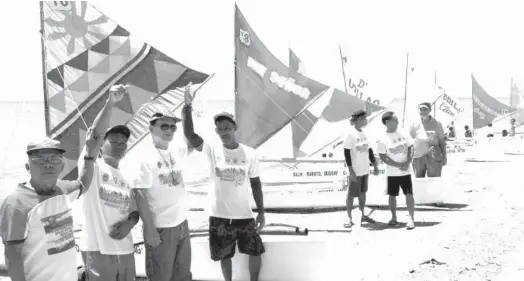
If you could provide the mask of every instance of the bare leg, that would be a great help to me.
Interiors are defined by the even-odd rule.
[[[392,221],[397,221],[396,210],[397,203],[396,198],[396,196],[389,196],[389,205],[392,215]]]
[[[261,261],[261,256],[250,256],[249,259],[250,281],[258,281],[262,262]]]
[[[348,194],[346,200],[347,213],[348,215],[350,226],[353,223],[352,218],[352,212],[354,201],[354,197],[350,196],[348,191]]]
[[[220,261],[221,265],[222,271],[225,281],[232,281],[232,262],[231,258],[227,258],[229,259],[224,259]]]
[[[366,203],[366,192],[361,192],[359,195],[359,208],[361,212],[363,217],[365,217],[364,210]]]
[[[409,215],[411,220],[414,221],[414,217],[415,203],[414,199],[413,194],[406,194],[406,204],[408,209]]]

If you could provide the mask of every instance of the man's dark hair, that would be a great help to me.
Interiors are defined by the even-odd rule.
[[[221,117],[217,117],[215,120],[215,125],[219,124],[217,123],[225,120],[227,120],[233,124],[236,125],[236,122],[230,118],[225,116],[219,116]]]
[[[389,111],[385,112],[382,116],[382,123],[385,125],[388,120],[392,119],[395,114],[391,111]]]

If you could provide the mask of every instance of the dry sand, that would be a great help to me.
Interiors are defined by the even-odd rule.
[[[440,280],[495,280],[499,281],[524,280],[524,208],[521,202],[524,194],[524,186],[520,168],[524,163],[524,156],[513,156],[510,163],[465,163],[455,179],[455,187],[465,194],[466,201],[461,204],[439,208],[430,206],[419,206],[416,212],[417,228],[408,232],[404,226],[392,229],[386,226],[391,214],[384,208],[373,209],[371,216],[377,220],[378,224],[356,227],[347,237],[357,245],[355,250],[344,257],[333,257],[333,262],[341,264],[345,270],[344,276],[334,276],[326,272],[326,280]],[[287,223],[312,228],[339,228],[346,218],[345,211],[310,214],[267,214],[267,222]],[[202,213],[193,213],[192,225],[197,225],[207,221]],[[402,208],[399,212],[399,221],[406,222],[406,210]]]

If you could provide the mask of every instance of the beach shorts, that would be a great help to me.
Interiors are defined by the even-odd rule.
[[[97,251],[83,251],[81,252],[85,270],[85,281],[105,281],[109,280],[120,281],[135,281],[135,262],[134,253],[123,255],[104,255]]]
[[[254,219],[229,219],[214,217],[209,217],[209,242],[211,257],[212,260],[217,261],[232,258],[235,253],[237,242],[238,244],[239,252],[251,256],[259,256],[263,254],[265,250],[261,237],[256,231],[256,224]]]
[[[354,197],[359,197],[361,193],[366,193],[368,189],[368,183],[369,175],[365,175],[361,176],[357,176],[355,181],[350,181],[352,180],[348,178],[350,186],[349,191],[349,196]]]
[[[192,280],[191,265],[191,247],[188,221],[186,220],[175,227],[165,228],[157,228],[162,242],[159,246],[153,249],[146,247],[146,273],[148,280],[161,281],[169,281],[173,280],[188,281]]]
[[[414,158],[412,164],[416,178],[420,178],[429,177],[440,177],[442,170],[442,162],[434,159],[429,153],[421,157]]]
[[[411,175],[406,175],[404,176],[388,176],[387,179],[387,191],[388,195],[393,196],[398,196],[399,194],[400,188],[402,188],[402,190],[405,195],[409,194],[413,194],[413,186],[412,182]]]

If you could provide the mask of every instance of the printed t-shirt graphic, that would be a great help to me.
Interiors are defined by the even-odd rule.
[[[385,154],[389,157],[394,161],[401,163],[407,161],[408,157],[408,148],[413,145],[413,139],[407,135],[397,131],[393,133],[385,133],[380,136],[377,143],[378,153]],[[403,171],[398,168],[393,166],[387,165],[387,176],[403,176],[411,174],[412,170],[411,164],[406,171]]]
[[[54,194],[39,196],[29,183],[20,184],[13,194],[8,195],[2,205],[0,221],[0,231],[3,241],[7,244],[22,240],[22,254],[26,279],[30,281],[72,281],[77,280],[75,239],[73,229],[72,202],[78,198],[80,190],[72,191],[80,183],[76,181],[64,181],[58,180]]]
[[[130,213],[137,210],[136,204],[131,192],[131,187],[122,175],[121,171],[110,166],[102,159],[98,159],[94,167],[94,178],[88,191],[80,198],[81,208],[83,215],[79,219],[82,226],[82,230],[79,237],[78,244],[81,251],[99,251],[103,254],[108,255],[121,255],[133,253],[134,249],[131,233],[121,240],[112,239],[109,235],[111,226],[120,221],[127,219]]]
[[[205,142],[203,146],[203,151],[207,156],[211,166],[213,187],[209,194],[210,203],[210,210],[208,210],[212,216],[231,219],[240,219],[253,218],[250,201],[252,199],[250,178],[254,178],[259,176],[258,160],[254,149],[245,145],[241,144],[235,149],[229,149],[222,146],[222,145],[214,147]]]
[[[357,176],[369,175],[369,142],[367,137],[364,131],[359,131],[352,126],[344,142],[344,149],[350,149],[350,151],[352,166]]]
[[[138,179],[134,181],[134,188],[147,188],[147,197],[149,206],[152,210],[155,226],[159,228],[165,228],[174,227],[187,220],[188,201],[188,197],[183,179],[182,172],[184,165],[184,161],[188,155],[188,149],[183,147],[170,148],[166,150],[158,149],[152,145],[146,149],[146,156],[140,165],[140,174]]]

